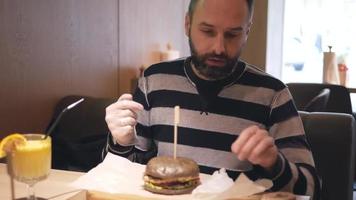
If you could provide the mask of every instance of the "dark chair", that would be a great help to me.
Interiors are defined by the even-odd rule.
[[[308,83],[286,83],[292,95],[296,105],[297,109],[302,111],[317,112],[331,112],[353,114],[351,101],[350,94],[347,88],[343,86],[339,85],[328,84]],[[325,89],[329,89],[328,93]]]
[[[302,110],[304,110],[308,112],[325,112],[325,110],[326,110],[330,95],[330,89],[328,88],[324,88],[324,89],[320,91],[318,95],[314,97],[311,101],[308,102]]]
[[[65,113],[51,134],[52,138],[52,168],[59,169],[79,171],[87,171],[94,167],[101,162],[101,152],[106,142],[108,130],[105,120],[105,108],[116,100],[114,99],[89,97],[72,95],[73,96],[67,96],[61,99],[56,106],[52,120],[48,127],[52,124],[62,110],[69,105],[81,98],[85,99],[82,103]]]
[[[337,113],[315,112],[311,113],[305,112],[299,112],[301,116],[306,134],[307,139],[311,147],[317,170],[322,180],[322,187],[321,200],[333,200],[337,199],[348,200],[353,200],[353,179],[355,171],[355,133],[356,135],[355,119],[350,114]]]

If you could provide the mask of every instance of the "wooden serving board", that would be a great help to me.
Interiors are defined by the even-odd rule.
[[[129,194],[113,194],[102,192],[95,191],[91,191],[83,190],[83,191],[68,199],[69,200],[141,200],[146,199],[151,200],[155,200],[157,199],[153,199],[135,195]]]
[[[189,195],[168,196],[162,197],[162,195],[156,198],[154,197],[146,197],[138,195],[130,194],[112,194],[104,192],[94,191],[83,190],[74,196],[68,199],[69,200],[152,200],[173,199],[189,199]],[[254,195],[246,198],[232,199],[227,199],[230,200],[259,200],[261,197],[261,195]]]
[[[168,196],[156,195],[160,197],[156,197],[158,198],[152,197],[147,197],[131,194],[112,194],[103,192],[83,190],[83,191],[68,199],[69,200],[152,200],[173,199],[182,199],[189,200],[191,196],[189,195],[182,195]],[[253,195],[245,198],[229,199],[227,200],[259,200],[262,198],[262,194],[260,195]],[[279,200],[283,200],[286,198],[274,198]],[[271,194],[275,194],[273,193],[268,193]],[[294,197],[295,198],[298,200],[298,198]]]

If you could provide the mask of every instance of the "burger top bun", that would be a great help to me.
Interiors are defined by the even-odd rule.
[[[174,158],[169,156],[159,156],[154,158],[153,158],[147,163],[146,170],[145,174],[158,178],[167,179],[181,177],[194,176],[198,176],[199,174],[199,168],[196,162],[190,159],[181,157]]]

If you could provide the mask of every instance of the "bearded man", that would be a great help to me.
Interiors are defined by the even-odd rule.
[[[302,123],[287,87],[282,82],[240,59],[240,55],[246,43],[252,23],[253,9],[253,0],[191,0],[185,21],[185,32],[189,39],[191,57],[160,63],[149,67],[139,81],[138,87],[134,95],[124,94],[113,104],[106,109],[106,121],[109,127],[108,142],[102,154],[110,152],[144,164],[153,156],[162,155],[173,155],[173,126],[174,106],[179,105],[181,109],[178,146],[178,156],[191,158],[199,164],[202,173],[211,173],[221,168],[226,168],[229,176],[236,178],[242,170],[252,179],[269,178],[275,183],[271,191],[287,191],[302,195],[317,196],[320,188],[319,180],[315,170],[313,158],[306,140]]]

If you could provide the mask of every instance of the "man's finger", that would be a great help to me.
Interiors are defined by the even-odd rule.
[[[266,138],[257,145],[256,146],[253,151],[252,154],[256,156],[257,157],[261,156],[264,153],[270,149],[268,148],[273,148],[274,146],[274,142],[273,138],[269,137],[267,138]]]
[[[244,145],[248,140],[258,129],[258,127],[256,126],[250,126],[242,131],[238,137],[232,145],[231,148],[232,152],[235,152],[233,153],[238,154],[243,147]]]
[[[144,109],[142,104],[141,106],[141,104],[134,101],[128,100],[124,100],[120,102],[118,106],[119,109],[127,109],[131,110],[135,112],[140,111]]]
[[[140,111],[144,109],[143,105],[137,102],[130,100],[126,100],[124,99],[120,100],[120,99],[115,103],[114,103],[107,107],[107,111],[121,110],[125,110],[126,109],[130,110],[134,112]]]
[[[244,144],[242,148],[241,147],[237,155],[240,160],[244,160],[248,158],[251,154],[251,152],[253,152],[255,147],[264,139],[264,134],[263,130],[260,129],[254,133]]]
[[[118,101],[123,100],[132,100],[133,98],[131,94],[127,93],[126,93],[122,95],[121,95],[118,100]]]
[[[123,118],[118,121],[120,122],[118,122],[121,127],[128,126],[135,126],[137,122],[136,121],[135,119],[130,117],[125,117],[127,118]]]

